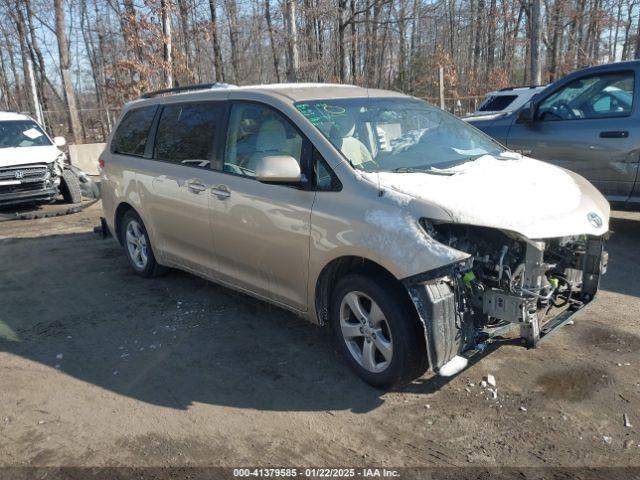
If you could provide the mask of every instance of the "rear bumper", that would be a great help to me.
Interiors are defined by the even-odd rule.
[[[59,193],[57,188],[52,187],[40,190],[23,192],[13,192],[0,194],[0,207],[16,205],[21,203],[42,202],[53,200]]]

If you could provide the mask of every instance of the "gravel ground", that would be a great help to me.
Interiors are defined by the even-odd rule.
[[[610,267],[599,299],[579,314],[574,325],[565,327],[535,351],[511,344],[499,347],[448,382],[426,376],[402,391],[382,393],[359,381],[346,367],[333,348],[327,332],[277,308],[176,270],[160,278],[148,280],[134,276],[114,239],[101,240],[91,232],[101,213],[99,204],[64,218],[0,222],[0,466],[240,466],[244,465],[351,466],[640,466],[640,324],[640,269],[636,251],[640,241],[640,214],[615,212],[611,227],[615,234],[609,243]],[[487,373],[496,376],[497,399],[479,384]],[[625,413],[633,427],[623,426]]]

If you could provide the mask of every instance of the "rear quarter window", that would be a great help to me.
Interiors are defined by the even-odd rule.
[[[143,107],[130,110],[126,113],[115,132],[111,144],[111,153],[130,155],[143,156],[144,154],[150,129],[157,109],[156,105]]]

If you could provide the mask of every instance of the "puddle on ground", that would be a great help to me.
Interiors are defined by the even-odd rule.
[[[606,371],[601,369],[586,366],[584,367],[576,367],[546,372],[537,378],[536,383],[543,389],[544,395],[550,398],[566,400],[574,402],[578,402],[589,398],[596,392],[600,390],[613,381]]]
[[[628,333],[616,328],[597,325],[584,328],[577,329],[577,333],[581,340],[589,345],[611,352],[625,352],[634,353],[640,350],[640,336],[634,334]]]

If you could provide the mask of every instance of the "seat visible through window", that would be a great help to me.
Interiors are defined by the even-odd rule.
[[[260,159],[266,156],[290,155],[300,163],[302,146],[302,138],[288,120],[282,115],[269,107],[252,104],[235,104],[231,112],[224,165],[224,171],[249,176],[255,176],[256,167]]]

